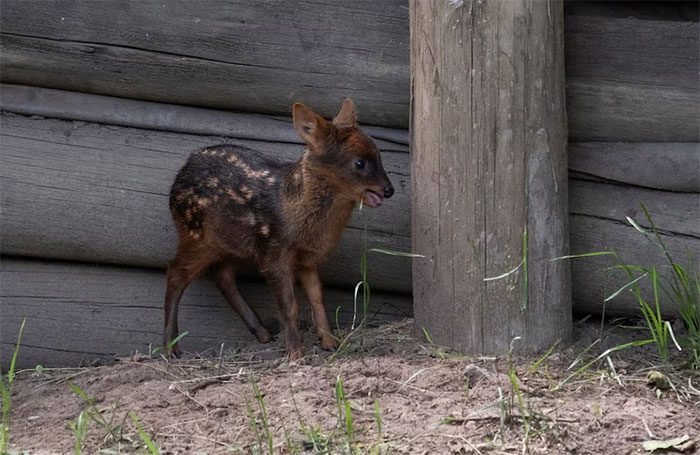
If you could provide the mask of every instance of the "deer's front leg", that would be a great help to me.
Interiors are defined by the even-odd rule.
[[[321,341],[321,345],[324,350],[335,350],[338,346],[337,340],[333,335],[328,320],[323,301],[322,286],[317,268],[302,269],[299,273],[300,280],[305,290],[312,308],[312,318]]]
[[[286,327],[286,345],[288,356],[290,360],[297,360],[302,357],[302,341],[298,326],[299,305],[296,299],[294,290],[295,280],[294,272],[291,266],[286,266],[282,267],[277,264],[276,266],[262,270],[263,274],[272,288],[276,298],[280,313]]]

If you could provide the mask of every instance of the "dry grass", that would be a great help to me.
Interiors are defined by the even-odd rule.
[[[90,420],[81,442],[84,454],[99,451],[156,453],[154,449],[176,453],[363,453],[556,453],[642,453],[641,443],[649,439],[666,439],[686,434],[697,440],[700,430],[695,411],[700,403],[699,378],[671,361],[665,366],[654,360],[654,351],[647,348],[610,354],[570,380],[562,387],[556,388],[576,367],[631,336],[626,330],[612,326],[602,341],[581,355],[592,338],[600,336],[593,322],[579,328],[579,341],[575,345],[556,346],[546,355],[533,359],[510,354],[503,357],[467,357],[413,337],[411,321],[357,331],[348,339],[346,351],[332,358],[327,353],[313,355],[294,365],[282,360],[282,345],[261,349],[256,343],[238,352],[168,361],[136,356],[109,367],[18,372],[15,387],[11,447],[15,450],[72,452],[76,441],[69,425],[88,409],[107,425]],[[86,394],[82,398],[71,391],[69,383],[75,384]],[[651,371],[656,371],[664,377],[647,384]]]

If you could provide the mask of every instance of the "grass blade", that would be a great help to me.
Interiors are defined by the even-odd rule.
[[[655,342],[651,339],[646,340],[642,340],[634,341],[616,346],[605,351],[601,354],[572,373],[563,380],[558,383],[552,390],[553,391],[561,390],[566,384],[579,375],[587,370],[596,362],[604,358],[614,352],[633,347],[640,347]]]
[[[11,391],[15,376],[16,360],[17,360],[22,336],[26,323],[26,318],[23,318],[19,329],[16,343],[11,360],[9,369],[5,377],[0,369],[0,394],[2,398],[2,421],[0,425],[0,454],[6,453],[9,442],[10,434],[12,394]]]
[[[507,277],[515,273],[519,270],[520,270],[523,265],[525,261],[525,259],[523,259],[516,267],[509,271],[498,276],[485,278],[482,280],[486,282],[490,281],[494,281],[502,279]]]
[[[573,368],[579,363],[581,362],[586,353],[592,349],[595,345],[601,341],[601,340],[602,339],[598,338],[580,353],[572,363],[568,366],[567,371]]]
[[[600,251],[598,252],[592,252],[572,255],[568,255],[557,257],[550,259],[550,262],[562,260],[584,258],[602,256],[614,255],[614,253],[610,251]]]
[[[646,272],[644,275],[640,276],[632,281],[626,284],[615,292],[609,296],[603,302],[607,302],[613,299],[623,292],[623,291],[636,283],[648,275]]]
[[[144,443],[148,449],[149,453],[152,455],[160,455],[160,451],[156,444],[150,436],[145,430],[139,419],[135,412],[131,411],[129,414],[132,421],[140,438]]]
[[[413,258],[425,258],[425,256],[421,254],[393,250],[381,248],[371,248],[366,251],[370,252],[374,252],[387,255],[404,257]]]
[[[18,332],[17,341],[11,359],[10,367],[7,376],[8,384],[12,383],[14,379],[16,363],[18,356],[21,340],[26,323],[26,318],[23,318]]]
[[[258,404],[260,410],[262,427],[267,441],[268,449],[270,455],[274,453],[273,449],[274,447],[272,434],[270,429],[269,420],[268,414],[266,408],[264,398],[256,381],[252,383],[255,398]]]
[[[553,352],[556,347],[557,347],[561,340],[557,340],[548,350],[529,367],[526,374],[530,375],[537,371],[541,365]]]

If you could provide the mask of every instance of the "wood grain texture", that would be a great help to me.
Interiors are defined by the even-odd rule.
[[[5,254],[163,267],[171,258],[175,234],[167,210],[167,193],[172,177],[190,149],[225,140],[219,137],[199,136],[5,115],[2,121],[0,164],[3,215],[0,219],[0,247]],[[639,202],[648,204],[658,225],[668,233],[664,238],[682,258],[686,241],[698,234],[697,195],[652,190],[656,186],[677,191],[686,190],[693,181],[692,163],[697,163],[695,144],[591,144],[573,144],[570,162],[572,214],[571,219],[571,240],[575,252],[596,251],[608,246],[618,251],[636,253],[632,258],[639,263],[658,263],[653,248],[638,248],[640,236],[625,226],[625,215],[641,221]],[[361,212],[347,232],[338,252],[326,266],[326,282],[353,285],[359,274],[358,265],[362,242],[362,226],[369,225],[368,245],[409,250],[410,220],[409,194],[411,183],[407,174],[410,158],[406,153],[389,153],[384,163],[400,192],[379,210]],[[370,275],[374,287],[410,292],[410,266],[407,259],[375,256],[370,259]],[[573,278],[576,310],[600,312],[600,282],[591,279],[587,262],[575,261]],[[245,143],[284,156],[293,156],[299,151],[296,144],[249,140]],[[612,312],[627,312],[632,308],[629,301],[614,301],[607,308]],[[432,229],[434,224],[426,222],[421,229]],[[417,191],[416,196],[428,197],[429,193]],[[436,219],[439,206],[431,206]],[[282,134],[265,130],[276,138]],[[476,223],[477,216],[466,218]],[[582,224],[581,217],[591,222]]]
[[[615,184],[581,180],[575,178],[570,180],[570,212],[572,216],[583,215],[614,220],[627,225],[626,216],[634,219],[642,226],[649,226],[639,204],[645,204],[659,230],[670,235],[692,239],[700,237],[700,205],[700,199],[698,193],[686,193],[667,191],[659,191],[651,189]]]
[[[700,193],[700,143],[613,143],[593,142],[591,143],[570,143],[569,169],[573,176],[579,179],[600,180],[620,184],[626,184],[640,187],[673,191]]]
[[[688,21],[658,20],[646,20],[629,16],[608,17],[572,14],[566,16],[565,28],[566,40],[567,77],[571,78],[591,80],[604,80],[621,83],[655,86],[668,86],[697,90],[699,57],[698,52],[698,24]]]
[[[0,346],[3,363],[9,360],[21,319],[27,318],[18,364],[19,368],[32,368],[38,364],[48,367],[77,366],[101,357],[125,356],[136,350],[147,353],[149,342],[156,346],[160,342],[163,319],[162,299],[165,287],[165,274],[159,271],[145,269],[17,259],[4,257],[0,268],[0,280],[3,284],[0,290]],[[194,282],[184,294],[180,312],[180,328],[188,333],[180,345],[187,352],[218,351],[222,342],[226,349],[234,349],[244,343],[255,343],[255,339],[225,301],[211,281],[203,279]],[[411,314],[411,298],[373,293],[367,317],[375,321],[399,320]],[[245,298],[259,313],[262,319],[277,317],[276,305],[270,289],[262,282],[241,280],[240,289]],[[343,327],[352,319],[353,293],[351,288],[342,290],[327,288],[325,292],[326,305],[331,316],[340,305],[339,322]],[[304,334],[306,342],[316,341],[312,328]],[[301,311],[302,319],[310,322],[310,307]],[[304,293],[297,290],[298,297]]]
[[[571,15],[622,18],[633,18],[654,21],[666,21],[695,22],[700,21],[700,11],[696,2],[684,1],[664,1],[630,0],[614,2],[597,0],[577,0],[576,2],[565,2],[565,16]]]
[[[344,2],[335,0],[321,4],[311,1],[234,1],[202,5],[189,2],[137,2],[124,9],[124,2],[113,0],[102,1],[98,10],[89,2],[16,1],[3,2],[2,32],[3,81],[133,98],[263,113],[288,114],[291,103],[301,100],[320,109],[326,115],[333,115],[342,96],[352,96],[366,123],[405,127],[408,117],[408,13],[405,0]]]
[[[700,95],[698,89],[687,89],[673,87],[610,82],[604,80],[578,79],[570,76],[567,80],[567,110],[571,129],[570,136],[571,141],[682,142],[698,142],[700,138],[697,126],[700,121]]]
[[[570,182],[570,211],[571,253],[575,254],[612,249],[628,264],[648,267],[655,266],[663,277],[668,274],[669,264],[662,251],[628,223],[626,216],[634,219],[638,224],[647,229],[651,227],[644,215],[639,203],[646,205],[672,257],[687,270],[692,270],[688,258],[690,253],[695,259],[700,258],[700,194],[665,191],[573,178]],[[574,307],[577,311],[599,313],[603,310],[603,300],[629,281],[624,275],[605,268],[616,264],[612,258],[597,258],[577,259],[572,261]],[[612,314],[639,315],[639,309],[631,294],[625,292],[607,304],[607,313]],[[662,310],[665,315],[677,315],[677,307],[665,297],[661,302]]]
[[[633,228],[617,220],[584,215],[572,215],[570,219],[572,235],[571,240],[572,253],[599,251],[609,248],[617,252],[629,265],[656,266],[660,273],[667,276],[669,269],[669,262],[659,249]],[[580,313],[601,314],[604,310],[607,315],[625,315],[638,317],[640,313],[639,306],[630,293],[624,293],[604,304],[606,298],[629,282],[628,278],[618,271],[608,269],[617,263],[612,258],[602,258],[572,259],[573,298],[575,310]],[[665,233],[661,238],[674,259],[687,270],[692,270],[687,258],[690,252],[696,259],[700,254],[700,241],[697,237],[693,238]],[[661,310],[664,317],[674,317],[679,314],[675,303],[664,297],[661,301]],[[643,294],[648,297],[653,294],[648,282],[642,281]]]
[[[91,123],[32,118],[5,114],[0,119],[2,130],[2,166],[0,170],[3,215],[0,221],[1,246],[3,254],[131,265],[163,268],[174,256],[176,234],[168,209],[168,196],[171,183],[190,152],[203,146],[226,142],[248,146],[280,159],[297,159],[303,148],[297,144],[231,139],[100,125]],[[384,166],[396,189],[396,195],[378,210],[365,209],[355,214],[336,251],[322,268],[322,275],[327,283],[354,285],[359,277],[359,261],[363,246],[366,226],[366,245],[405,251],[410,249],[407,161],[405,152],[387,152],[382,155]],[[369,271],[374,289],[399,292],[411,292],[410,259],[376,254],[370,258]]]
[[[412,249],[429,255],[431,261],[414,261],[414,310],[417,325],[428,330],[435,341],[471,353],[505,353],[514,337],[523,337],[517,348],[538,351],[567,336],[571,329],[571,306],[569,264],[548,259],[568,253],[566,120],[564,111],[563,14],[562,2],[449,2],[413,0],[411,5],[412,125]],[[517,266],[527,249],[527,267],[503,280],[485,281]],[[527,246],[523,248],[523,235],[527,230]]]
[[[700,39],[697,20],[661,20],[634,14],[622,4],[617,8],[622,14],[605,16],[601,10],[605,5],[591,5],[591,14],[585,16],[586,7],[581,5],[569,5],[572,14],[566,15],[566,65],[567,91],[570,138],[575,141],[684,142],[697,142],[700,138],[700,77]],[[664,8],[646,7],[647,12],[655,12],[663,19]]]
[[[116,0],[103,1],[98,12],[87,2],[66,2],[6,0],[0,22],[4,82],[51,87],[123,97],[261,113],[288,114],[292,101],[302,100],[331,116],[342,96],[352,96],[360,108],[360,114],[365,123],[407,128],[409,112],[408,5],[406,0],[342,2],[325,2],[323,6],[303,0],[288,2],[229,2],[208,8],[184,2],[159,3],[145,0],[126,9]],[[646,8],[646,16],[633,15],[635,8],[623,5],[603,7],[618,14],[601,13],[601,5],[569,4],[566,19],[566,48],[567,100],[570,136],[576,141],[698,142],[699,107],[697,5],[684,6],[692,12],[680,18],[669,17],[664,8]]]
[[[25,115],[35,115],[57,119],[82,121],[155,130],[228,137],[261,141],[294,143],[299,144],[303,143],[296,131],[291,126],[291,120],[287,117],[258,115],[128,99],[115,97],[11,84],[0,84],[0,110]],[[381,127],[363,126],[363,130],[373,137],[381,149],[396,151],[408,151],[408,142],[407,131]],[[365,122],[361,116],[360,123]]]

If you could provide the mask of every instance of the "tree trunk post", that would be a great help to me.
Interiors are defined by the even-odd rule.
[[[410,0],[411,60],[412,250],[428,257],[414,260],[413,279],[415,321],[418,332],[426,331],[433,342],[473,354],[503,354],[512,344],[517,351],[540,351],[569,336],[571,329],[570,266],[566,260],[550,261],[568,253],[567,133],[564,91],[564,22],[561,0]]]

